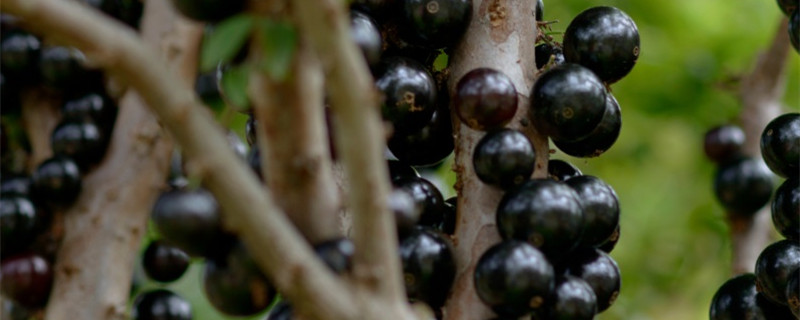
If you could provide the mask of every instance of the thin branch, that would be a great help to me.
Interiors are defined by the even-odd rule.
[[[335,117],[335,141],[350,189],[348,207],[352,210],[353,226],[352,233],[356,250],[354,260],[354,274],[360,286],[365,287],[373,294],[388,301],[405,303],[405,294],[397,250],[398,246],[394,221],[386,203],[390,189],[383,151],[385,147],[382,124],[377,106],[377,94],[367,66],[350,36],[347,14],[341,1],[329,0],[320,1],[304,0],[295,0],[293,13],[303,34],[308,36],[324,66],[327,74],[326,85]],[[397,310],[409,315],[406,307]]]
[[[788,19],[784,18],[780,22],[770,47],[758,57],[752,72],[745,76],[742,80],[739,95],[742,106],[740,118],[746,138],[743,152],[750,156],[760,158],[760,138],[763,130],[770,121],[782,113],[780,100],[785,91],[786,75],[790,45],[787,29],[788,25]],[[770,233],[772,229],[769,206],[765,206],[751,218],[745,218],[730,214],[728,216],[733,247],[732,268],[734,274],[738,274],[753,271],[757,257],[763,248],[767,246],[771,240]]]
[[[109,72],[125,79],[144,99],[180,144],[187,157],[196,164],[194,168],[221,204],[226,222],[232,231],[236,232],[248,247],[259,249],[250,251],[258,264],[265,271],[279,291],[297,304],[298,309],[307,310],[313,318],[338,319],[356,319],[358,314],[350,289],[317,259],[311,249],[277,206],[249,169],[230,149],[224,131],[215,121],[210,111],[203,107],[189,86],[168,70],[166,63],[140,41],[132,31],[100,14],[73,2],[56,0],[4,0],[1,5],[3,10],[35,22],[35,28],[45,34],[55,35],[81,50]],[[104,317],[89,317],[85,319],[101,319]]]
[[[476,68],[487,67],[501,71],[510,77],[518,92],[519,98],[518,112],[509,126],[521,130],[530,138],[534,145],[537,157],[534,177],[545,177],[548,154],[547,138],[537,133],[527,118],[530,107],[529,92],[534,82],[536,72],[534,50],[537,29],[534,17],[536,1],[514,1],[506,0],[486,1],[474,0],[472,21],[462,40],[451,57],[449,92],[454,92],[455,85],[462,75]],[[458,215],[455,237],[455,252],[457,272],[451,295],[445,306],[445,319],[489,319],[494,314],[478,297],[474,290],[473,275],[476,262],[489,246],[501,241],[495,225],[495,212],[503,191],[481,182],[474,173],[472,162],[473,149],[484,133],[473,130],[464,125],[454,116],[454,131],[456,135],[456,155],[454,169],[458,176],[456,187],[458,195]]]

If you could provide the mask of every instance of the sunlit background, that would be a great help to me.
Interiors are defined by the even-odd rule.
[[[622,274],[622,290],[618,300],[610,309],[598,316],[601,320],[690,319],[707,319],[710,300],[719,286],[730,277],[731,248],[723,210],[714,200],[711,186],[714,166],[703,157],[702,137],[709,127],[729,122],[736,122],[740,108],[736,92],[723,84],[750,70],[757,54],[770,44],[782,15],[774,0],[673,0],[627,1],[545,0],[544,20],[559,20],[552,31],[564,31],[572,18],[589,7],[601,5],[614,6],[628,13],[638,25],[641,37],[641,55],[632,72],[612,88],[622,108],[623,124],[621,135],[614,147],[600,158],[588,160],[571,158],[557,151],[553,157],[569,160],[587,174],[599,176],[615,188],[621,201],[621,240],[611,255],[619,264]],[[195,264],[186,276],[169,286],[190,300],[197,320],[226,319],[206,303],[202,290],[200,265]],[[800,111],[800,56],[792,51],[785,99],[786,110]],[[427,175],[437,175],[446,195],[452,195],[453,175],[446,164]],[[241,132],[244,118],[234,120],[235,128]],[[144,283],[142,288],[155,287],[153,283]],[[263,314],[251,319],[264,319]]]

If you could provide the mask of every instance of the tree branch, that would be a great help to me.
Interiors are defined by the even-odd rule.
[[[59,122],[60,116],[60,100],[39,87],[22,91],[21,98],[22,107],[21,110],[22,123],[31,146],[31,153],[26,162],[26,168],[28,172],[34,171],[38,165],[52,156],[52,151],[50,139],[51,134]]]
[[[131,30],[100,14],[73,2],[56,0],[4,0],[0,5],[6,11],[36,23],[33,27],[46,34],[58,36],[67,43],[78,48],[110,73],[125,79],[144,99],[181,145],[186,155],[193,163],[197,174],[214,194],[222,206],[226,223],[232,231],[236,232],[248,247],[260,250],[249,250],[258,264],[268,275],[280,292],[296,303],[297,309],[308,310],[311,317],[342,320],[359,318],[350,289],[317,259],[311,249],[275,204],[270,195],[260,184],[250,170],[230,149],[223,129],[215,122],[211,112],[201,105],[189,86],[168,70],[166,63],[141,42]],[[84,319],[101,319],[105,317],[88,317]],[[97,290],[90,295],[99,295]],[[71,292],[76,297],[84,296]]]
[[[745,155],[760,158],[760,138],[763,130],[770,121],[782,113],[780,100],[785,91],[786,73],[790,44],[787,31],[788,25],[788,19],[784,18],[780,22],[770,47],[758,57],[753,70],[742,79],[739,95],[742,106],[740,118],[746,138],[744,148]],[[733,247],[732,268],[734,275],[753,271],[757,257],[760,253],[770,242],[770,233],[772,229],[769,206],[765,206],[752,217],[744,218],[732,214],[728,215]]]
[[[452,94],[459,79],[468,72],[478,67],[487,67],[502,71],[511,79],[519,95],[518,111],[509,126],[525,133],[533,142],[537,156],[534,177],[546,177],[548,153],[547,137],[538,134],[528,119],[530,89],[533,85],[536,71],[534,51],[534,44],[537,34],[537,28],[534,17],[536,1],[493,0],[489,1],[474,0],[472,21],[459,45],[451,57],[449,87]],[[475,146],[484,134],[461,124],[457,117],[453,116],[456,144],[454,169],[458,176],[456,187],[458,195],[458,215],[455,237],[455,252],[457,272],[451,295],[446,304],[445,319],[489,319],[494,314],[478,297],[474,290],[473,279],[475,264],[488,247],[501,241],[495,223],[496,206],[503,194],[501,190],[483,183],[475,175],[472,163],[472,154]]]

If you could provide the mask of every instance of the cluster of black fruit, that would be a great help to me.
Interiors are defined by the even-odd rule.
[[[800,53],[800,10],[797,9],[800,5],[797,0],[776,0],[782,12],[789,18],[788,31],[789,38],[791,43],[797,52]]]
[[[737,126],[727,125],[712,129],[706,136],[705,146],[706,154],[720,165],[715,180],[715,190],[719,200],[730,214],[751,218],[758,210],[769,202],[772,190],[772,172],[787,179],[779,187],[772,198],[771,209],[773,225],[785,239],[771,244],[760,253],[755,266],[755,273],[742,274],[729,280],[719,288],[712,301],[710,311],[710,319],[800,319],[800,184],[800,113],[788,113],[773,119],[765,128],[761,136],[760,144],[763,160],[743,157],[740,150],[745,138],[744,133]]]
[[[52,266],[58,246],[58,237],[50,223],[73,204],[81,193],[83,175],[91,172],[104,156],[112,133],[117,113],[116,102],[105,92],[103,73],[84,67],[85,57],[80,51],[69,47],[50,45],[37,36],[22,29],[27,22],[3,13],[0,40],[0,94],[2,98],[2,177],[0,184],[1,267],[2,295],[12,301],[3,306],[14,309],[13,315],[23,317],[44,306],[49,296],[53,279]],[[31,162],[27,154],[31,150],[23,127],[40,124],[32,123],[22,124],[23,114],[39,112],[31,110],[22,110],[23,99],[35,100],[56,99],[62,102],[60,110],[46,112],[60,115],[59,122],[49,137],[52,157],[37,164],[33,172],[27,172],[25,163]],[[138,0],[84,1],[106,13],[131,25],[137,24],[141,11],[141,4]]]

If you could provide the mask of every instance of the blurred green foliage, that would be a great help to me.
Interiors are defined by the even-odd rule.
[[[658,0],[646,1],[624,0],[589,1],[585,0],[546,1],[544,19],[561,21],[553,25],[553,31],[564,31],[572,17],[591,6],[604,5],[615,6],[628,13],[638,25],[641,36],[641,55],[633,71],[612,88],[623,110],[623,129],[615,146],[601,157],[588,160],[571,158],[557,151],[552,157],[568,160],[582,169],[584,173],[601,177],[616,189],[622,205],[621,240],[612,255],[619,264],[623,276],[621,295],[609,310],[598,316],[600,320],[691,319],[707,319],[710,300],[718,287],[730,276],[731,247],[723,210],[714,200],[711,186],[714,167],[702,154],[702,139],[705,131],[716,125],[737,121],[740,106],[736,92],[722,85],[751,69],[755,58],[771,41],[782,16],[774,0],[725,1],[721,0]],[[196,320],[224,319],[203,299],[200,264],[195,264],[183,279],[170,286],[192,301]],[[800,111],[800,56],[793,51],[790,58],[787,86],[784,102],[789,111]],[[448,163],[436,171],[450,187],[454,179]],[[243,116],[237,114],[229,124],[239,133],[243,133]],[[453,195],[452,189],[444,189],[445,196]],[[145,283],[144,288],[154,287],[154,283]],[[264,319],[262,314],[252,319]]]

